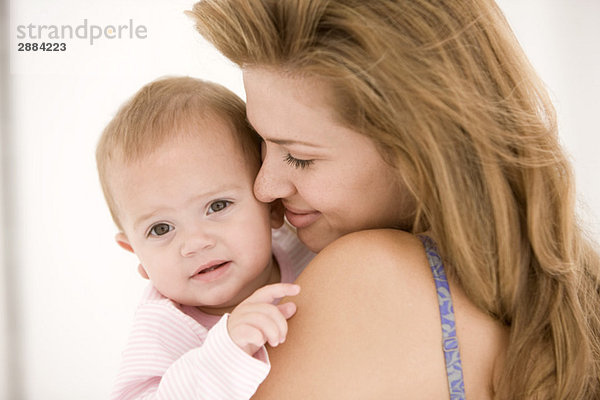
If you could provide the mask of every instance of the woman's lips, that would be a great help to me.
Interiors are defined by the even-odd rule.
[[[293,211],[286,207],[285,211],[285,215],[290,224],[299,229],[304,228],[310,225],[318,219],[321,215],[321,213],[317,211],[307,211],[309,212],[295,210]]]

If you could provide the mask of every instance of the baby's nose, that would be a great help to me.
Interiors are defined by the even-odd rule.
[[[182,242],[181,247],[181,256],[188,257],[200,251],[210,248],[214,247],[216,241],[213,235],[208,232],[204,229],[200,228],[196,228],[188,232],[184,233],[185,236]]]

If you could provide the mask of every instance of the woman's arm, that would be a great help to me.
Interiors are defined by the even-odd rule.
[[[293,298],[298,307],[297,314],[289,322],[288,338],[282,346],[268,349],[272,365],[270,374],[253,399],[375,399],[396,398],[400,392],[407,398],[449,398],[441,342],[441,331],[435,287],[422,245],[418,238],[404,232],[392,230],[378,230],[359,232],[343,237],[321,252],[309,265],[296,282],[303,288],[300,295]]]

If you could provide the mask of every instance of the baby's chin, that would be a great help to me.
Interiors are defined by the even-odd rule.
[[[191,307],[195,307],[208,314],[218,315],[227,312],[228,309],[233,309],[237,304],[231,296],[225,296],[221,295],[212,297],[204,295],[203,296],[185,295],[181,295],[181,293],[170,295],[157,288],[158,291],[164,296],[170,299],[175,303],[182,306]]]
[[[230,313],[238,304],[221,303],[223,304],[199,304],[195,305],[196,308],[203,312],[207,314],[214,315],[222,315],[226,313]]]
[[[206,298],[201,301],[197,301],[190,305],[194,306],[200,310],[208,314],[215,315],[222,315],[230,312],[245,298],[238,299],[236,295],[233,296],[221,294],[213,298]]]

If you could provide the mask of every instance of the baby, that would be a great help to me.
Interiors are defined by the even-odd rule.
[[[158,80],[147,85],[122,107],[103,132],[96,153],[99,176],[110,211],[119,230],[115,240],[121,247],[136,254],[140,262],[139,273],[151,282],[139,306],[112,397],[116,399],[148,398],[181,399],[250,399],[271,368],[264,344],[276,346],[284,341],[287,333],[287,321],[296,311],[295,303],[273,304],[280,297],[297,295],[300,288],[292,283],[313,256],[284,224],[281,204],[263,204],[253,196],[253,183],[260,166],[260,139],[246,123],[244,102],[224,87],[197,79],[183,77]]]

